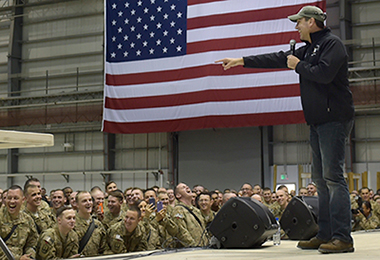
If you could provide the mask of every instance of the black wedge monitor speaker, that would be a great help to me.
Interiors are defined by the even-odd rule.
[[[244,197],[237,197],[229,199],[219,211],[210,225],[209,229],[214,236],[218,239],[224,248],[252,248],[261,246],[269,237],[271,238],[278,228],[277,223],[273,215],[268,208],[256,200]]]
[[[305,196],[301,197],[294,197],[289,203],[282,215],[280,222],[281,227],[287,235],[291,240],[308,240],[313,237],[318,233],[318,223],[317,225],[318,217],[318,197],[314,196]]]

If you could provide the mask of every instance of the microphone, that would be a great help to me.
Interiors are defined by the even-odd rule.
[[[291,55],[295,55],[295,49],[296,41],[293,39],[291,39],[290,42],[290,47]]]

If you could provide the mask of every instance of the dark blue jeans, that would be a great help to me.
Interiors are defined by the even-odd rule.
[[[353,120],[345,122],[332,122],[316,125],[310,125],[310,143],[312,150],[312,180],[316,183],[319,201],[319,216],[318,220],[319,230],[317,238],[328,241],[332,239],[338,239],[342,241],[352,243],[351,230],[351,207],[348,188],[347,184],[344,178],[345,146],[347,138],[349,135],[353,125]]]

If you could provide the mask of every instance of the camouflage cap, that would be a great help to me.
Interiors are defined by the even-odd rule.
[[[304,6],[297,14],[289,16],[287,17],[293,22],[297,22],[297,20],[302,18],[305,17],[313,18],[322,22],[324,22],[325,21],[327,16],[326,15],[321,9],[315,6]]]

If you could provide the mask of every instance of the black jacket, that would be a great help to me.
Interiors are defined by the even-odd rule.
[[[301,98],[305,119],[308,124],[319,124],[337,121],[347,121],[353,118],[354,114],[354,110],[352,94],[349,88],[348,77],[348,56],[345,47],[339,38],[333,35],[328,27],[311,35],[312,44],[308,43],[295,51],[295,54],[300,60],[296,67],[295,71],[299,74]],[[259,68],[287,68],[287,57],[291,51],[281,52],[253,56],[243,57],[244,61],[244,67]]]

